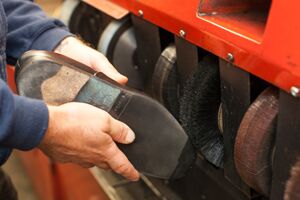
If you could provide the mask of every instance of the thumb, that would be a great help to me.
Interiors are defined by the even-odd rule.
[[[115,81],[123,85],[127,83],[128,82],[128,78],[125,76],[121,74],[113,68],[108,68],[102,71],[105,75],[109,77]]]
[[[108,60],[104,55],[97,52],[97,54],[93,57],[97,58],[95,59],[94,60],[92,56],[91,63],[91,67],[95,69],[96,71],[104,73],[106,75],[117,82],[121,84],[125,84],[128,82],[128,78],[125,76],[119,73],[115,68]]]
[[[110,123],[110,127],[106,134],[109,134],[111,136],[114,141],[125,144],[128,144],[133,142],[135,138],[135,135],[133,131],[124,123],[117,120],[112,117],[111,118]]]

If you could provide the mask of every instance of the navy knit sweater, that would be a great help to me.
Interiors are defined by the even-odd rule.
[[[27,0],[1,0],[0,3],[0,164],[4,163],[8,157],[12,149],[30,150],[39,144],[48,126],[48,110],[45,104],[41,101],[17,96],[12,93],[5,83],[6,77],[5,66],[6,68],[6,60],[13,61],[20,57],[26,51],[32,49],[49,50],[53,50],[61,40],[70,34],[62,23],[57,20],[47,18],[40,8],[31,1]]]

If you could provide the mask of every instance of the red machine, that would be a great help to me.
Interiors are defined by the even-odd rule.
[[[31,163],[27,160],[35,159],[28,154],[22,156],[26,166],[35,165],[34,169],[46,169],[47,173],[41,173],[40,177],[49,176],[51,180],[49,199],[77,199],[69,193],[76,192],[74,185],[69,187],[70,183],[68,173],[78,174],[84,171],[83,179],[76,180],[83,192],[77,195],[78,199],[88,199],[92,193],[100,199],[103,194],[101,187],[106,191],[106,199],[117,199],[118,194],[123,195],[121,199],[182,199],[186,200],[201,199],[297,199],[297,187],[293,181],[286,184],[290,178],[296,176],[299,170],[291,170],[300,155],[300,136],[298,132],[300,128],[300,53],[298,49],[300,45],[298,20],[300,15],[297,11],[300,3],[294,0],[287,2],[280,0],[194,0],[187,1],[169,0],[86,0],[82,1],[66,0],[62,9],[62,20],[69,25],[71,31],[77,34],[107,56],[120,72],[129,77],[129,86],[145,92],[165,105],[185,129],[198,153],[195,165],[181,180],[164,181],[145,177],[138,183],[131,184],[117,177],[106,179],[115,181],[102,183],[107,175],[98,175],[95,169],[92,177],[88,171],[70,166],[59,165],[44,161]],[[36,183],[41,195],[45,191]],[[99,186],[94,177],[98,180],[103,179]]]

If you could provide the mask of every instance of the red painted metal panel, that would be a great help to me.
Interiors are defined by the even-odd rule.
[[[36,149],[31,151],[25,152],[18,152],[18,155],[26,171],[29,176],[35,190],[39,199],[48,200],[54,200],[58,199],[56,197],[54,185],[55,185],[50,163],[48,158],[41,152]]]
[[[56,200],[81,200],[85,199],[102,200],[110,200],[105,193],[101,188],[89,170],[73,164],[55,164],[55,168],[54,170],[55,174],[54,179],[55,177],[55,183],[59,185],[57,192],[59,192],[58,199]]]
[[[300,6],[300,2],[296,0],[292,0],[288,2],[280,0],[273,0],[269,13],[266,11],[261,12],[260,8],[252,10],[246,14],[233,12],[233,15],[205,16],[198,16],[199,0],[191,0],[187,1],[175,0],[138,0],[110,0],[113,2],[129,10],[133,13],[137,15],[139,10],[143,10],[143,18],[179,36],[179,30],[184,30],[186,34],[185,38],[189,41],[217,55],[222,58],[226,59],[228,53],[234,54],[234,64],[243,69],[289,92],[291,86],[300,86],[300,52],[298,49],[300,42],[299,36],[300,32],[298,20],[300,19],[300,13],[296,10]],[[228,2],[239,2],[234,0]]]
[[[80,200],[84,199],[103,200],[109,200],[106,194],[101,188],[89,170],[78,166],[73,164],[64,164],[52,163],[39,149],[35,149],[28,152],[18,152],[18,156],[20,157],[21,161],[33,184],[34,188],[37,193],[39,199],[48,200]]]
[[[16,91],[15,77],[14,79],[15,68],[13,66],[7,65],[7,81],[9,86],[14,93],[16,93],[17,89]]]

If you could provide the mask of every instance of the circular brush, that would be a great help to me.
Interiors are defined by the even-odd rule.
[[[93,46],[97,46],[98,41],[102,32],[104,28],[103,16],[102,15],[98,10],[90,6],[83,2],[80,2],[76,8],[74,10],[73,14],[72,14],[69,22],[69,26],[70,30],[72,33],[80,35],[84,40],[85,41],[93,45]]]
[[[284,200],[299,200],[300,198],[300,163],[299,161],[292,167],[291,171],[291,175],[286,185],[284,197]]]
[[[180,104],[180,120],[184,129],[190,138],[192,143],[197,151],[201,153],[208,161],[218,167],[223,167],[223,159],[224,151],[223,138],[218,127],[218,115],[220,104],[220,83],[219,72],[218,59],[212,56],[209,56],[199,63],[197,71],[187,83],[184,89]]]
[[[269,195],[272,173],[272,160],[274,149],[274,144],[276,129],[276,125],[278,110],[278,91],[274,88],[270,87],[263,91],[251,105],[244,116],[240,125],[236,138],[234,153],[235,165],[238,172],[241,177],[246,183],[257,191],[266,196]]]
[[[179,86],[177,77],[177,66],[176,62],[177,58],[176,53],[176,48],[174,44],[170,44],[167,48],[166,47],[160,56],[156,64],[152,78],[152,91],[154,98],[161,102],[178,120],[179,114]]]

